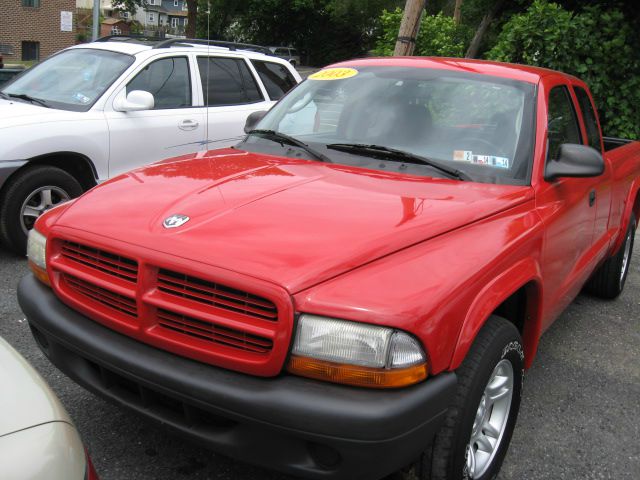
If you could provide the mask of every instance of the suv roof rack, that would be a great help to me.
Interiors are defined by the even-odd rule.
[[[157,42],[161,42],[165,40],[165,38],[154,36],[138,35],[134,34],[126,35],[119,34],[117,35],[110,35],[98,38],[94,42],[110,42],[114,41],[121,42],[129,42],[134,43],[138,42],[143,43]]]
[[[215,40],[200,39],[178,38],[170,38],[159,42],[152,48],[156,49],[169,47],[173,45],[187,45],[192,44],[212,46],[223,47],[233,51],[240,49],[243,50],[247,50],[271,55],[273,53],[266,47],[252,44]]]

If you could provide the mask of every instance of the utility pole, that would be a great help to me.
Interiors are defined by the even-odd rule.
[[[413,54],[415,48],[416,40],[419,28],[421,15],[427,0],[407,0],[394,52],[394,56],[408,56]]]
[[[94,0],[93,11],[92,40],[95,41],[98,39],[99,31],[99,26],[100,4],[100,0]]]

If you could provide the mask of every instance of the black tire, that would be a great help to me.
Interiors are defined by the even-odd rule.
[[[630,262],[633,251],[634,238],[636,227],[636,218],[632,213],[625,236],[625,240],[617,252],[607,259],[594,273],[585,286],[585,290],[589,293],[595,296],[606,299],[614,299],[618,297],[623,290],[630,266]],[[627,261],[625,262],[625,253],[627,253]]]
[[[456,396],[448,411],[443,425],[437,434],[432,445],[425,451],[414,470],[420,480],[460,480],[472,478],[479,480],[493,479],[498,474],[507,451],[516,422],[520,404],[524,374],[524,355],[520,334],[514,325],[501,317],[492,316],[481,329],[470,351],[457,372],[458,380]],[[513,370],[512,396],[510,406],[506,408],[505,422],[503,432],[495,447],[495,452],[488,462],[485,470],[475,472],[481,476],[470,476],[467,466],[466,455],[480,403],[484,398],[485,389],[499,363],[503,365],[508,362]]]
[[[44,165],[38,165],[26,169],[11,179],[10,183],[4,191],[0,199],[0,239],[4,245],[19,255],[24,255],[26,251],[27,233],[23,230],[32,228],[32,222],[23,221],[22,216],[24,203],[41,188],[52,187],[53,202],[56,204],[63,200],[65,194],[69,199],[79,196],[83,191],[81,184],[71,175],[60,168]]]

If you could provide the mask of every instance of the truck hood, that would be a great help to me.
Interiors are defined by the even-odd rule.
[[[294,293],[393,252],[509,208],[528,199],[531,194],[530,187],[496,185],[403,175],[333,164],[271,156],[234,149],[223,149],[163,162],[119,176],[88,192],[63,213],[55,224],[80,230],[257,277],[280,285]],[[178,228],[165,228],[162,221],[173,215],[187,215],[190,220]]]

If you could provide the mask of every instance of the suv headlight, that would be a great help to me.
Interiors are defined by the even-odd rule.
[[[48,239],[34,228],[29,231],[27,247],[27,255],[29,262],[29,266],[36,277],[45,284],[50,286],[50,282],[47,271],[46,256],[46,244]]]
[[[287,367],[288,371],[297,375],[339,383],[376,388],[395,388],[410,385],[424,380],[427,375],[426,355],[419,341],[407,333],[389,328],[306,314],[300,316],[292,351],[292,356]]]

